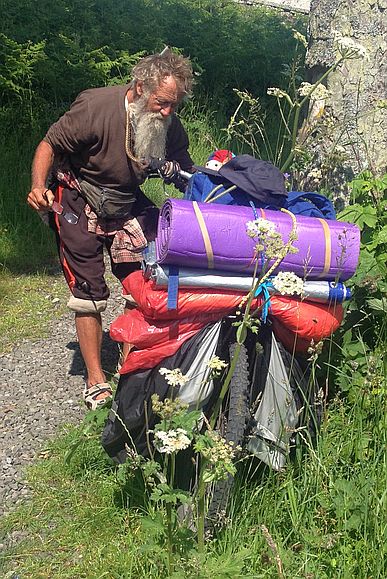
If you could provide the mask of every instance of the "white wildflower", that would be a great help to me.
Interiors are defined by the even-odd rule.
[[[191,441],[187,435],[187,431],[181,428],[178,428],[174,430],[169,430],[168,432],[160,430],[154,432],[154,447],[161,453],[170,454],[186,449],[190,445]]]
[[[226,368],[228,364],[217,356],[215,356],[209,360],[207,364],[209,368],[216,371],[220,371],[225,368]]]
[[[307,82],[302,82],[299,88],[298,87],[298,92],[300,96],[308,96],[310,93],[313,87],[313,85]]]
[[[314,168],[307,174],[307,178],[313,182],[314,183],[318,183],[321,181],[323,174],[322,176],[322,172],[320,169]]]
[[[311,84],[307,82],[302,82],[298,89],[299,96],[309,96],[310,94],[310,99],[314,101],[321,100],[325,100],[329,96],[329,92],[325,86],[321,83],[315,84]]]
[[[354,40],[353,38],[349,37],[338,36],[335,40],[335,45],[341,56],[347,59],[366,58],[367,52],[364,46]]]
[[[272,280],[272,284],[276,291],[283,295],[302,295],[303,291],[304,284],[302,279],[292,272],[279,272]]]
[[[293,37],[299,42],[306,48],[308,47],[308,45],[306,37],[298,31],[294,29],[292,30],[293,34]]]
[[[210,430],[206,432],[205,436],[209,439],[210,443],[206,448],[201,449],[201,453],[211,464],[224,463],[231,463],[235,457],[237,452],[241,450],[240,446],[235,446],[232,441],[228,441],[216,432]]]
[[[321,354],[323,347],[323,341],[319,341],[316,344],[312,338],[310,345],[307,350],[307,352],[310,356],[307,361],[315,362],[320,354]]]
[[[246,229],[248,237],[258,237],[261,235],[265,235],[269,237],[273,235],[276,229],[276,225],[272,222],[266,219],[262,218],[257,219],[246,223]]]
[[[267,89],[267,94],[279,98],[283,98],[287,96],[287,93],[284,91],[276,87],[271,87]]]
[[[159,371],[160,374],[165,376],[166,382],[171,386],[183,386],[189,381],[189,377],[183,374],[179,368],[171,370],[166,368],[161,368]]]

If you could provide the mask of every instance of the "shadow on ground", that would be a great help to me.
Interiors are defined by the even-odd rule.
[[[118,343],[112,341],[107,330],[103,332],[102,341],[102,367],[108,376],[116,373],[119,356],[119,348]],[[73,351],[73,356],[69,370],[69,375],[80,376],[85,376],[85,367],[78,343],[77,341],[71,341],[66,344],[66,348],[71,351]]]

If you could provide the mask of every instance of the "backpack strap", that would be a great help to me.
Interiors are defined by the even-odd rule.
[[[214,256],[210,238],[207,227],[200,209],[197,202],[193,200],[193,206],[195,213],[202,235],[206,252],[208,265],[208,269],[214,269]]]
[[[179,267],[174,265],[170,265],[168,269],[168,283],[167,306],[167,310],[176,310],[177,308],[178,295],[179,283]]]

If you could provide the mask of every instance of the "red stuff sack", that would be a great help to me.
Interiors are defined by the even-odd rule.
[[[194,315],[202,315],[207,313],[218,314],[220,318],[238,308],[246,292],[240,292],[221,290],[211,290],[208,288],[189,289],[183,288],[178,291],[177,309],[173,310],[168,310],[167,304],[168,298],[168,293],[166,289],[155,289],[153,281],[145,279],[141,271],[135,271],[125,278],[122,283],[123,287],[123,295],[131,295],[135,302],[146,317],[156,319],[179,319]],[[261,300],[257,299],[253,301],[252,309],[257,308]]]
[[[273,325],[273,329],[276,336],[289,351],[306,352],[309,347],[312,340],[316,343],[328,337],[338,329],[343,319],[343,308],[341,304],[322,304],[294,298],[290,298],[282,296],[272,296],[270,302],[271,302],[270,315]]]
[[[219,315],[209,315],[193,316],[180,320],[155,320],[147,319],[139,310],[133,309],[115,319],[110,326],[110,335],[113,340],[133,344],[136,349],[131,351],[128,355],[120,371],[121,374],[154,367],[165,358],[174,354],[185,341],[196,334],[204,326],[221,318]]]

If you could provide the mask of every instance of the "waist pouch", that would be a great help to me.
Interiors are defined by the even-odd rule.
[[[93,185],[84,180],[78,180],[81,188],[82,195],[87,202],[98,217],[105,219],[122,218],[130,216],[131,212],[131,208],[135,200],[135,197],[133,193],[127,192],[126,193],[108,188]]]

